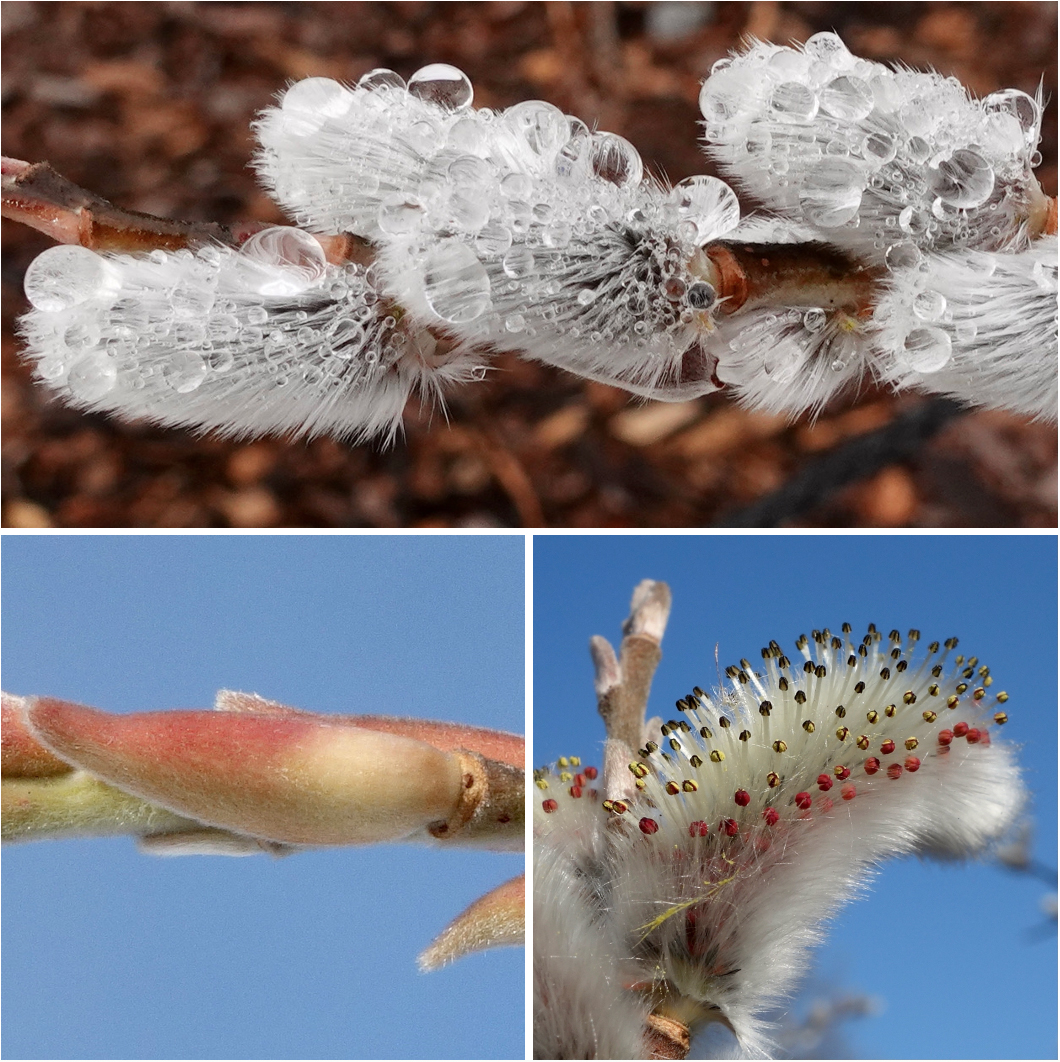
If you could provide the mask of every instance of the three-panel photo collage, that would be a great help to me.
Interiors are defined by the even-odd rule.
[[[3,358],[1,1059],[980,1059],[1057,1057],[1057,6],[1050,3],[108,3],[3,3]]]

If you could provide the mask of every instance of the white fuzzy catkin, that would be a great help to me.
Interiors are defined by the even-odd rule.
[[[988,667],[956,653],[956,639],[917,653],[919,633],[881,635],[873,626],[859,643],[846,624],[837,636],[826,629],[798,639],[795,663],[773,641],[756,669],[746,660],[725,670],[732,686],[710,696],[699,690],[678,702],[683,718],[666,723],[629,765],[639,791],[632,800],[605,800],[580,764],[536,774],[535,825],[539,845],[567,863],[592,900],[591,926],[603,942],[619,939],[618,953],[635,960],[642,982],[652,982],[689,1025],[721,1020],[734,1031],[746,1056],[761,1057],[771,1049],[762,1014],[789,994],[807,965],[809,951],[840,906],[863,890],[881,859],[910,852],[950,859],[975,854],[1013,823],[1025,797],[1011,749],[993,739],[1005,718],[1005,693],[993,695]],[[549,908],[568,902],[547,878],[535,893],[535,926],[549,923]],[[593,1027],[605,1023],[611,1005],[602,997]],[[595,836],[588,838],[587,804],[595,815]],[[551,1005],[562,1009],[565,996],[554,995]]]
[[[75,407],[145,418],[160,424],[214,429],[226,435],[256,435],[272,431],[313,435],[325,432],[357,440],[395,432],[410,394],[417,390],[432,400],[446,384],[466,381],[484,374],[483,358],[469,351],[449,357],[435,357],[435,337],[413,326],[387,301],[372,271],[358,265],[329,266],[317,241],[301,230],[277,227],[256,234],[238,251],[218,246],[143,255],[99,255],[80,247],[59,246],[41,253],[28,269],[24,287],[34,309],[22,318],[21,329],[38,378]]]
[[[1058,245],[1056,236],[1035,240],[1026,250],[1010,254],[995,254],[966,250],[927,255],[923,262],[892,272],[872,317],[876,341],[884,356],[875,365],[878,375],[891,385],[951,396],[971,405],[1005,409],[1037,418],[1057,419],[1057,343]]]
[[[256,164],[278,200],[303,223],[322,231],[350,231],[373,241],[389,291],[419,322],[442,328],[468,345],[513,351],[644,395],[679,400],[713,391],[712,362],[699,341],[710,328],[717,293],[693,271],[696,248],[731,231],[740,219],[737,198],[724,182],[705,176],[688,178],[671,191],[645,176],[643,163],[631,144],[614,134],[590,132],[583,122],[542,101],[526,101],[504,111],[471,110],[471,82],[457,69],[438,65],[416,73],[407,86],[392,71],[372,71],[352,90],[322,78],[296,84],[256,126],[263,147]]]
[[[1042,113],[1041,102],[1016,89],[998,92],[978,101],[955,79],[901,68],[895,69],[853,56],[834,32],[814,34],[800,49],[755,42],[743,53],[717,62],[700,92],[707,150],[729,176],[773,210],[808,224],[826,240],[882,265],[911,246],[922,249],[972,246],[986,251],[1025,245],[1029,220],[1043,211],[1046,200],[1031,172],[1041,159],[1037,151]]]

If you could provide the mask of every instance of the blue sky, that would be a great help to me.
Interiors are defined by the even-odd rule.
[[[5,1058],[523,1058],[524,965],[522,948],[478,954],[433,974],[417,973],[415,956],[474,898],[522,870],[522,855],[396,846],[304,852],[288,857],[155,859],[138,853],[131,838],[37,842],[5,849],[3,863],[3,1046]],[[521,733],[524,725],[524,547],[522,537],[483,536],[139,536],[5,537],[3,541],[3,680],[9,692],[60,696],[117,712],[210,706],[217,687],[249,690],[301,708],[330,713],[373,712],[462,721]]]
[[[800,632],[850,621],[857,633],[873,620],[882,629],[919,627],[925,641],[957,635],[966,654],[978,654],[1011,697],[1004,737],[1019,745],[1033,799],[1036,858],[1056,868],[1056,758],[1057,540],[1051,536],[538,536],[534,552],[534,763],[545,764],[566,753],[598,763],[604,727],[596,712],[587,646],[590,635],[603,634],[617,646],[633,587],[644,577],[665,580],[673,589],[674,605],[652,694],[652,709],[667,718],[692,685],[715,686],[714,646],[719,642],[721,667],[744,656],[754,659],[772,637],[789,650]],[[881,1012],[845,1026],[844,1037],[854,1055],[871,1058],[1056,1058],[1056,933],[1035,937],[1044,920],[1038,905],[1048,886],[991,864],[943,866],[904,859],[886,864],[867,898],[846,907],[817,955],[813,991],[818,994],[863,993],[880,998]]]

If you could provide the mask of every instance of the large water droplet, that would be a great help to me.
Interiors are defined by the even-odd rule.
[[[985,111],[1009,114],[1016,118],[1023,132],[1024,143],[1029,146],[1034,146],[1038,140],[1041,116],[1041,109],[1035,100],[1026,93],[1015,89],[1009,89],[989,95],[982,102]]]
[[[102,398],[114,389],[117,381],[117,366],[115,360],[101,351],[93,351],[79,358],[71,367],[67,376],[67,387],[73,396],[85,402],[93,402]]]
[[[853,62],[853,57],[837,34],[830,32],[819,32],[808,38],[804,45],[804,50],[806,54],[819,61],[839,69],[845,67]]]
[[[800,203],[804,217],[812,224],[827,228],[837,227],[847,223],[857,216],[865,184],[864,175],[859,167],[849,160],[838,158],[826,158],[815,166],[807,175],[800,191]]]
[[[898,226],[904,232],[915,237],[921,236],[927,231],[929,223],[928,219],[923,211],[910,206],[902,209],[898,216]]]
[[[816,306],[805,311],[802,316],[802,325],[808,332],[815,333],[820,331],[827,325],[827,315],[824,309]]]
[[[384,199],[379,206],[378,223],[381,231],[390,235],[405,235],[416,232],[427,219],[423,205],[417,197],[403,194],[394,194]]]
[[[353,95],[338,82],[328,78],[312,77],[296,82],[285,94],[280,104],[287,131],[295,135],[310,135],[322,127],[329,118],[337,118],[346,114],[353,102]]]
[[[818,111],[818,98],[814,92],[801,83],[792,81],[779,84],[773,89],[769,104],[772,115],[780,120],[800,123],[812,121]]]
[[[890,245],[885,252],[885,263],[890,270],[911,269],[919,267],[923,260],[923,256],[919,249],[916,245],[910,242],[903,242]]]
[[[362,76],[357,83],[358,88],[368,91],[382,91],[401,92],[405,90],[406,86],[404,79],[394,71],[387,68],[375,68]]]
[[[526,277],[534,273],[535,261],[533,252],[524,246],[514,246],[506,255],[502,263],[505,274],[513,279]]]
[[[486,125],[473,114],[456,121],[450,128],[447,139],[447,147],[465,154],[482,155],[487,154],[489,147],[489,138]]]
[[[965,149],[957,149],[950,157],[939,164],[933,185],[934,192],[945,204],[964,209],[979,206],[989,198],[994,186],[994,172],[988,162],[977,152]]]
[[[275,226],[263,230],[251,236],[241,247],[241,256],[249,262],[275,267],[280,271],[264,271],[256,289],[262,294],[279,296],[297,294],[318,282],[326,274],[327,262],[320,244],[308,233],[292,227]]]
[[[878,131],[868,134],[865,138],[862,145],[862,153],[866,160],[877,165],[883,165],[890,162],[896,157],[897,145],[894,138],[887,133]]]
[[[62,311],[91,299],[114,297],[121,288],[120,277],[115,268],[100,256],[85,248],[65,245],[46,249],[32,261],[25,274],[24,285],[25,295],[37,310],[53,313]]]
[[[740,207],[736,195],[726,183],[712,176],[698,175],[684,179],[675,186],[670,195],[670,201],[676,208],[679,222],[690,222],[696,226],[696,244],[701,244],[720,237],[737,226],[740,218]]]
[[[937,291],[927,290],[918,294],[913,300],[913,312],[921,320],[930,322],[939,320],[945,311],[947,303],[945,297]]]
[[[484,267],[472,250],[457,239],[447,239],[439,242],[428,254],[424,266],[424,292],[429,306],[441,319],[456,323],[466,323],[476,319],[489,310],[491,303],[489,278]]]
[[[947,332],[940,328],[931,325],[911,330],[905,338],[902,359],[908,367],[914,371],[927,374],[939,371],[949,363],[952,353],[951,340]]]
[[[207,366],[202,357],[195,353],[187,351],[181,351],[174,354],[163,370],[163,375],[168,385],[177,393],[184,394],[193,392],[203,383],[207,374]]]
[[[225,346],[218,348],[214,348],[210,353],[207,360],[211,371],[218,374],[222,374],[228,371],[233,367],[235,359],[234,354],[229,346]]]
[[[571,137],[569,120],[556,106],[540,101],[532,100],[517,104],[504,112],[504,122],[523,139],[535,155],[551,159]]]
[[[627,140],[615,134],[599,133],[592,136],[591,157],[593,170],[596,175],[604,180],[621,187],[628,187],[638,185],[643,177],[643,163],[635,147]]]
[[[491,221],[482,227],[475,239],[475,248],[479,253],[488,257],[496,257],[508,251],[512,244],[512,234],[510,228],[498,221]]]
[[[520,173],[510,173],[503,178],[500,185],[502,194],[509,199],[524,200],[529,196],[533,188],[533,181],[528,175]]]
[[[473,86],[467,75],[454,66],[439,63],[426,66],[416,71],[408,81],[408,91],[410,95],[437,105],[449,111],[460,111],[470,107],[473,99]]]
[[[872,91],[866,82],[859,78],[851,76],[842,76],[832,80],[821,91],[819,97],[821,110],[835,118],[845,121],[857,121],[867,116],[873,110],[874,100]]]

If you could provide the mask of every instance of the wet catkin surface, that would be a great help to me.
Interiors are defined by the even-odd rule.
[[[679,5],[688,27],[665,25],[673,5],[530,3],[4,3],[3,8],[3,150],[6,155],[49,162],[70,179],[127,208],[184,219],[286,221],[249,171],[251,119],[289,81],[311,75],[354,81],[372,67],[389,66],[406,77],[426,62],[452,62],[473,78],[476,106],[500,107],[538,97],[633,141],[648,166],[674,180],[711,170],[696,144],[699,84],[713,63],[748,34],[782,43],[834,28],[857,55],[952,73],[980,95],[1011,86],[1034,94],[1042,78],[1047,102],[1039,177],[1048,195],[1056,195],[1056,4],[1048,3],[885,4],[725,3]],[[747,413],[721,393],[683,405],[638,404],[623,392],[511,357],[500,358],[488,381],[451,394],[447,414],[409,405],[404,438],[390,448],[274,439],[236,442],[78,413],[53,402],[19,362],[13,321],[26,307],[20,284],[27,265],[51,241],[20,226],[4,223],[3,390],[4,525],[10,527],[510,526],[643,527],[709,525],[779,488],[812,459],[892,420],[923,400],[869,389],[833,402],[815,424]],[[1056,428],[995,412],[957,416],[916,451],[782,522],[786,526],[1038,527],[1056,525]]]

